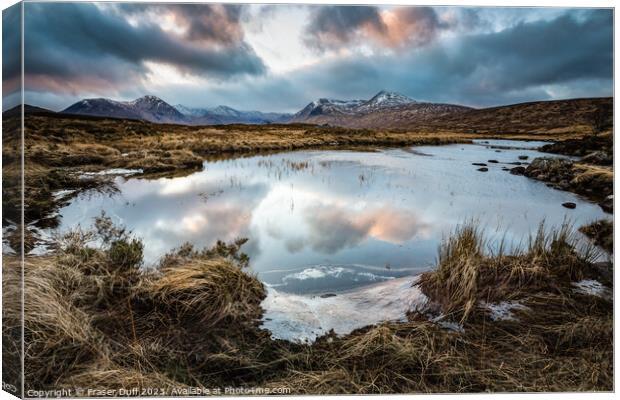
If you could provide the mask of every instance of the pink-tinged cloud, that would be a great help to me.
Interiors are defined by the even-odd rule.
[[[433,9],[426,7],[404,7],[381,12],[380,16],[385,28],[380,31],[372,31],[368,32],[370,37],[380,43],[393,47],[399,47],[411,45],[416,46],[422,46],[430,43],[434,41],[442,30],[448,28],[447,24],[441,22]]]
[[[374,207],[359,211],[349,210],[345,208],[329,204],[331,205],[318,205],[307,208],[304,212],[306,221],[310,229],[308,237],[297,238],[293,246],[298,252],[306,245],[310,246],[316,251],[320,251],[330,254],[335,253],[345,248],[354,246],[370,238],[395,244],[401,244],[411,239],[418,234],[423,234],[429,229],[429,225],[409,211],[388,207]]]
[[[398,7],[393,9],[385,10],[370,6],[327,6],[320,7],[314,11],[312,19],[307,28],[305,41],[307,45],[321,50],[342,48],[353,45],[370,44],[380,47],[398,48],[402,47],[423,46],[433,42],[444,29],[449,29],[452,25],[441,21],[434,9],[429,7]]]

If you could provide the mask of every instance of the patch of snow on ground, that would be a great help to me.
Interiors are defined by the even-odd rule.
[[[596,280],[589,279],[585,279],[578,282],[573,282],[572,285],[575,286],[577,292],[584,294],[601,297],[601,298],[610,299],[612,298],[612,293],[611,289],[604,286],[603,284]]]
[[[514,310],[522,310],[528,308],[516,301],[503,301],[498,303],[487,303],[485,302],[481,304],[488,309],[490,313],[490,317],[493,321],[506,320],[515,320],[517,319],[512,312]]]
[[[427,302],[426,296],[416,287],[412,287],[418,278],[406,277],[391,280],[345,292],[340,292],[335,296],[323,298],[319,296],[299,295],[279,292],[273,288],[268,288],[267,298],[263,301],[262,306],[265,310],[262,322],[262,328],[269,330],[273,338],[297,342],[312,342],[333,329],[337,335],[347,334],[356,329],[386,321],[406,321],[406,315],[408,311],[422,308]]]

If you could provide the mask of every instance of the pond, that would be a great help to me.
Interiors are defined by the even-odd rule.
[[[324,305],[337,301],[335,294],[346,293],[383,282],[399,287],[400,282],[433,267],[441,239],[461,223],[474,220],[484,228],[492,246],[502,240],[510,246],[526,243],[542,221],[549,227],[558,227],[567,219],[577,227],[601,218],[611,218],[597,206],[571,193],[548,188],[544,183],[509,173],[506,169],[540,156],[553,156],[536,150],[543,142],[499,141],[488,140],[474,143],[378,150],[374,152],[350,151],[298,151],[206,162],[203,170],[184,177],[153,179],[115,177],[120,192],[116,195],[93,195],[79,197],[61,210],[61,231],[80,225],[89,225],[102,211],[131,230],[145,242],[145,263],[153,265],[161,255],[185,242],[190,242],[200,248],[213,245],[217,239],[231,241],[240,236],[249,239],[243,250],[251,257],[250,267],[274,294],[292,294],[284,300],[305,304],[303,298],[321,299]],[[574,210],[564,208],[561,204],[569,201],[578,204]],[[473,163],[485,163],[489,171],[483,172]]]

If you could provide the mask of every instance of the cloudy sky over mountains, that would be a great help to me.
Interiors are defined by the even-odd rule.
[[[105,97],[126,100],[152,93],[172,104],[181,103],[190,106],[212,106],[226,104],[236,108],[266,111],[296,111],[316,98],[368,98],[381,89],[397,91],[418,100],[480,106],[504,104],[532,100],[613,95],[613,22],[611,10],[542,8],[374,7],[368,6],[240,5],[83,3],[25,3],[25,75],[27,103],[59,110],[84,97]],[[3,11],[3,78],[4,110],[13,105],[18,97],[13,93],[19,86],[19,49],[17,8]]]

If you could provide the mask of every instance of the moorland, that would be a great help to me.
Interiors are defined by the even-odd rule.
[[[299,394],[613,390],[613,339],[612,264],[596,258],[602,247],[610,252],[612,228],[606,220],[587,227],[560,226],[551,231],[540,229],[520,251],[487,253],[485,233],[472,221],[455,227],[439,250],[436,268],[422,275],[417,283],[429,300],[427,309],[410,313],[406,322],[386,322],[341,336],[329,334],[309,345],[274,339],[258,325],[267,288],[248,269],[241,241],[198,250],[186,245],[162,257],[155,269],[142,269],[144,242],[102,215],[90,229],[77,229],[58,237],[55,249],[47,255],[24,257],[24,298],[25,379],[27,388],[96,387],[100,388],[159,387],[166,395],[175,387],[244,387],[285,388]],[[377,148],[467,143],[474,139],[550,140],[544,151],[573,156],[565,161],[534,159],[509,172],[540,180],[558,189],[575,192],[613,213],[613,126],[609,98],[546,102],[473,111],[405,127],[344,126],[301,124],[191,126],[41,112],[27,113],[24,122],[24,225],[57,226],[58,210],[81,192],[115,190],[111,178],[95,173],[111,169],[136,170],[141,178],[181,176],[202,169],[204,160],[301,149],[353,149],[372,151]],[[13,248],[20,247],[21,136],[19,115],[3,117],[3,226],[14,224],[16,229],[4,232]],[[6,349],[18,349],[21,335],[20,256],[6,253],[3,258],[3,343]],[[515,319],[492,320],[487,305],[513,303]],[[586,250],[574,245],[575,229],[595,237]],[[4,359],[8,379],[16,378],[18,359]],[[586,291],[575,283],[596,280],[598,291]],[[449,330],[435,321],[438,316],[457,327]],[[57,197],[55,192],[72,189],[71,196]],[[26,252],[32,239],[23,237]]]

